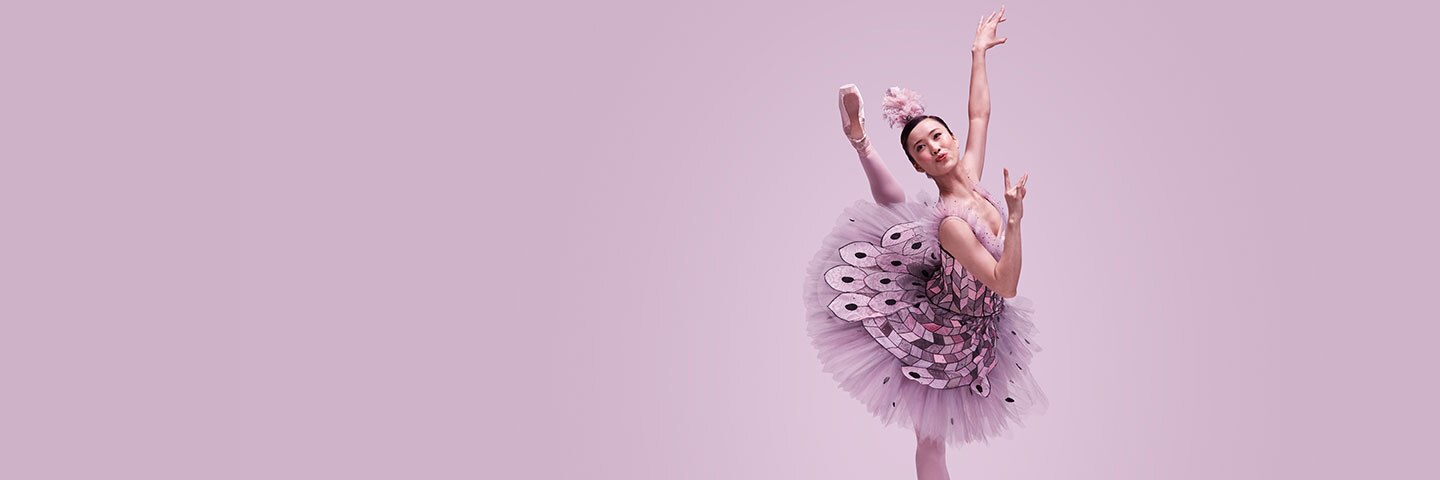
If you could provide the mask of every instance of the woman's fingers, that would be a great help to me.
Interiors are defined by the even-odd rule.
[[[998,11],[993,11],[987,15],[981,15],[978,28],[982,28],[986,26],[995,26],[1006,20],[1004,15],[1005,13],[1005,8],[1004,6]]]
[[[1023,200],[1027,193],[1026,183],[1028,182],[1029,172],[1024,173],[1012,186],[1009,174],[1008,168],[1002,168],[1003,173],[1006,196]]]
[[[1001,9],[997,11],[993,11],[990,15],[985,18],[985,23],[992,23],[997,25],[1002,22],[1006,20],[1005,15],[1006,7],[1002,5]]]

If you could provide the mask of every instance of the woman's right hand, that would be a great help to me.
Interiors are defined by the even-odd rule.
[[[1019,221],[1023,216],[1023,200],[1026,194],[1026,183],[1028,180],[1028,172],[1022,175],[1016,184],[1012,185],[1010,179],[1008,168],[1003,169],[1005,192],[1005,198],[1009,212],[1009,219]]]
[[[1005,21],[1005,8],[1003,6],[1000,10],[982,18],[977,26],[976,37],[971,51],[983,53],[990,48],[1006,42],[1007,38],[996,38],[999,24]]]

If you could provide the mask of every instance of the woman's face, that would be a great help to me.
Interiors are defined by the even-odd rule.
[[[906,142],[907,151],[914,160],[917,171],[926,173],[932,177],[937,177],[953,170],[958,164],[960,160],[958,140],[953,136],[942,123],[932,118],[927,118],[919,123],[912,129]]]

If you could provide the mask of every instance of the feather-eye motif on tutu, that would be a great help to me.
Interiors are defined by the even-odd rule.
[[[972,279],[968,282],[949,255],[942,255],[935,234],[926,231],[922,222],[910,222],[895,225],[886,230],[877,243],[859,240],[845,245],[837,252],[843,263],[825,271],[825,281],[836,294],[828,306],[836,317],[847,322],[861,322],[868,333],[890,353],[901,360],[903,377],[933,388],[946,389],[967,386],[980,396],[989,396],[989,382],[986,376],[996,365],[994,317],[1004,305],[999,300],[975,302],[984,290]]]

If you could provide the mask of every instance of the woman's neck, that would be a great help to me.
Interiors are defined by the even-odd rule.
[[[950,172],[934,179],[941,197],[958,198],[970,198],[974,196],[973,189],[973,184],[967,176],[963,174],[960,168],[956,168]]]

